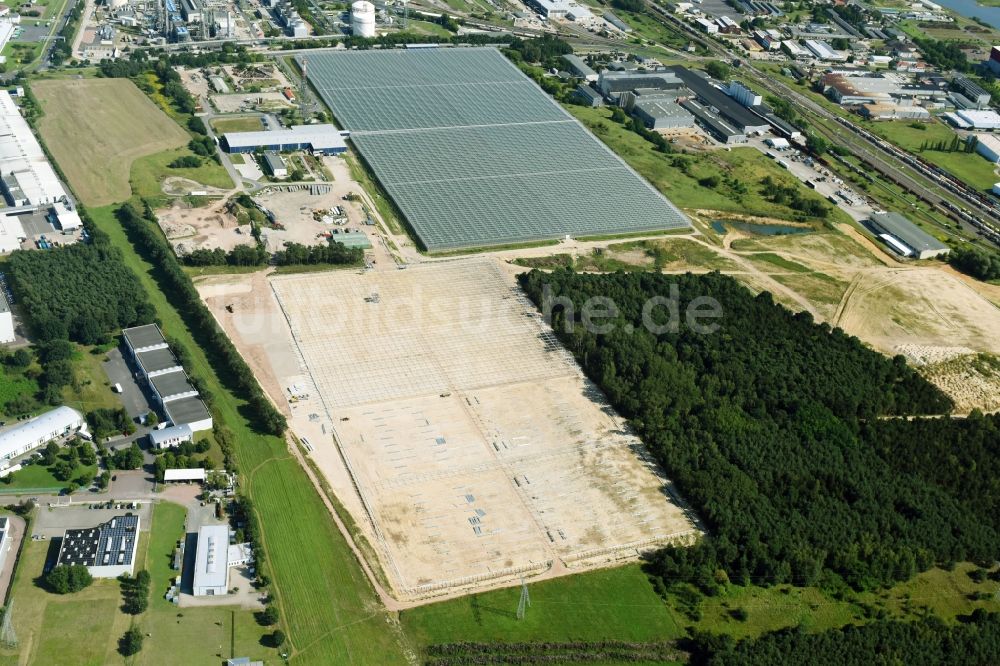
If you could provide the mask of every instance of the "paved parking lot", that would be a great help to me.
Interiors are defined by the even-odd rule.
[[[140,516],[140,531],[148,531],[150,526],[151,508],[151,503],[143,503],[132,509],[90,509],[88,504],[49,508],[42,505],[32,528],[32,534],[38,534],[50,539],[54,537],[61,537],[66,529],[73,529],[94,527],[115,517],[124,515],[127,511]]]
[[[115,348],[108,353],[108,359],[102,365],[112,385],[121,384],[123,391],[118,396],[130,417],[134,419],[152,410],[151,409],[143,392],[136,381],[130,368],[119,349]]]

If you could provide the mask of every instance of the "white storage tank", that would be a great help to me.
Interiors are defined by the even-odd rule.
[[[375,37],[375,6],[370,2],[366,0],[358,0],[351,5],[351,23],[352,31],[355,36],[366,37]]]

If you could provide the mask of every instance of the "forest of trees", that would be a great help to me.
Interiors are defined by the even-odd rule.
[[[172,302],[185,320],[197,342],[214,363],[221,380],[229,385],[237,395],[247,401],[246,415],[261,431],[281,436],[287,425],[284,417],[266,397],[243,358],[202,301],[190,278],[184,271],[156,222],[151,209],[139,210],[130,202],[117,209],[116,215],[138,252],[155,267],[154,276],[161,290],[170,295]]]
[[[738,641],[729,636],[696,634],[689,647],[692,654],[689,664],[697,666],[798,666],[805,664],[820,666],[938,666],[942,664],[963,664],[986,666],[1000,663],[1000,614],[977,610],[957,623],[947,624],[934,616],[912,621],[878,621],[858,626],[851,625],[838,629],[814,633],[795,628],[766,634],[757,638]]]
[[[90,244],[76,244],[43,251],[16,251],[11,254],[4,271],[11,277],[13,291],[23,305],[36,340],[43,342],[60,339],[68,339],[84,344],[95,344],[107,341],[122,328],[153,322],[154,311],[137,277],[123,262],[120,251],[96,236]]]
[[[927,62],[943,70],[956,70],[964,72],[971,71],[972,67],[963,49],[963,45],[955,41],[938,40],[930,37],[924,38],[916,37],[913,41],[918,45]]]
[[[993,421],[874,422],[881,415],[941,414],[953,407],[949,399],[909,368],[901,357],[890,359],[864,347],[857,339],[777,305],[767,292],[754,296],[733,279],[715,273],[702,276],[645,274],[579,275],[563,268],[548,275],[535,271],[519,277],[528,295],[539,305],[547,284],[552,298],[567,298],[576,305],[574,320],[580,320],[579,306],[592,296],[610,297],[620,309],[612,332],[598,336],[579,325],[565,331],[566,311],[556,307],[552,321],[559,336],[642,438],[709,530],[695,547],[669,547],[658,552],[648,564],[660,590],[688,582],[713,595],[724,582],[816,584],[870,589],[907,579],[935,564],[964,560],[992,563],[1000,543],[991,504],[972,502],[957,486],[989,489],[991,466],[963,467],[964,459],[934,470],[932,448],[922,457],[909,429],[937,428],[941,451],[954,446],[984,447],[995,429]],[[678,286],[681,313],[695,297],[716,298],[724,313],[714,334],[700,334],[687,325],[655,335],[643,326],[642,307],[651,296],[669,296],[671,283]],[[868,433],[878,431],[879,446],[872,446]]]

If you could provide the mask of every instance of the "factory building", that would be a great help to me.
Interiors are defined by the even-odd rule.
[[[574,92],[574,97],[586,106],[599,107],[603,105],[603,96],[596,90],[585,84],[579,84]]]
[[[199,530],[196,549],[193,585],[194,596],[223,595],[228,594],[229,567],[244,565],[253,561],[248,544],[230,544],[228,525],[204,525]]]
[[[991,110],[982,110],[964,109],[953,112],[942,114],[943,117],[956,127],[960,129],[1000,129],[1000,114]]]
[[[221,143],[225,151],[232,153],[250,153],[259,150],[267,150],[279,152],[299,150],[308,150],[318,154],[333,155],[345,152],[347,148],[345,139],[350,134],[329,124],[295,126],[282,130],[227,133],[222,138]]]
[[[544,17],[548,19],[562,19],[574,21],[580,21],[589,19],[593,17],[592,12],[586,7],[570,0],[529,0],[528,4],[533,7]]]
[[[619,30],[625,33],[632,33],[632,28],[611,11],[607,11],[603,15],[604,20]]]
[[[0,344],[7,344],[16,340],[12,311],[3,290],[0,290]]]
[[[747,135],[728,123],[712,110],[697,101],[689,99],[681,101],[680,105],[692,114],[698,123],[702,127],[722,143],[729,145],[747,143]]]
[[[3,192],[9,206],[50,207],[58,202],[67,200],[67,194],[28,124],[22,116],[10,93],[6,91],[0,91],[0,170]]]
[[[847,56],[843,52],[837,51],[831,47],[828,43],[819,40],[807,39],[804,43],[805,48],[815,56],[818,60],[833,61],[841,61],[846,60]]]
[[[289,173],[288,168],[284,160],[279,154],[272,151],[268,151],[264,153],[264,163],[269,174],[276,179],[283,179],[288,177]]]
[[[681,90],[684,86],[683,81],[671,72],[642,72],[612,71],[606,70],[600,73],[597,84],[597,89],[608,99],[615,103],[619,102],[623,93],[639,89],[660,90]]]
[[[132,575],[134,567],[139,535],[140,521],[138,515],[126,514],[114,518],[93,528],[66,530],[62,539],[56,565],[85,565],[94,578],[116,578],[124,574]]]
[[[876,104],[866,104],[861,106],[860,113],[864,118],[875,121],[880,120],[930,120],[930,114],[928,110],[920,106],[908,105],[900,105],[889,103],[880,103]]]
[[[123,330],[123,337],[131,360],[138,368],[137,376],[143,380],[155,401],[173,426],[188,425],[193,432],[211,429],[213,424],[211,415],[200,398],[197,389],[192,385],[183,369],[177,362],[159,328],[155,323]]]
[[[990,93],[971,80],[964,76],[958,75],[952,80],[952,89],[971,102],[978,108],[986,108],[989,106],[991,99]]]
[[[197,482],[204,483],[207,478],[207,469],[200,468],[170,468],[164,470],[164,482]]]
[[[975,148],[976,152],[994,164],[1000,164],[1000,138],[989,134],[976,134],[976,144]]]
[[[740,82],[735,80],[730,82],[726,90],[727,94],[745,107],[760,106],[763,102],[763,97]]]
[[[368,38],[374,38],[376,34],[375,29],[375,5],[365,0],[358,0],[351,5],[350,13],[352,34],[356,36]]]
[[[892,212],[874,213],[867,223],[869,229],[899,255],[906,257],[914,257],[920,259],[927,259],[948,254],[950,248],[922,230],[900,214]]]
[[[179,425],[172,426],[157,430],[150,431],[148,437],[151,447],[157,449],[165,449],[180,446],[181,444],[193,441],[194,432],[188,423]]]
[[[647,128],[656,130],[689,127],[694,127],[694,117],[678,103],[678,96],[669,96],[660,95],[649,98],[645,96],[639,97],[633,105],[632,113],[643,122]]]
[[[28,420],[19,423],[0,432],[0,464],[4,467],[9,466],[9,460],[37,448],[44,446],[50,442],[80,432],[86,434],[87,426],[84,415],[69,407],[61,406]]]
[[[569,67],[570,72],[576,76],[582,78],[588,82],[593,82],[599,79],[598,73],[591,68],[583,59],[576,55],[572,54],[568,54],[563,56]]]
[[[748,135],[761,134],[769,131],[772,125],[759,114],[737,102],[725,92],[714,84],[707,76],[681,66],[669,68],[697,98],[699,102],[713,114],[721,117],[725,125],[737,129],[737,135]],[[697,119],[700,114],[692,112]]]

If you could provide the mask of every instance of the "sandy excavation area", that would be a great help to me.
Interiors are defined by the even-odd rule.
[[[255,366],[266,356],[274,377],[264,385],[298,397],[289,402],[293,430],[304,433],[310,454],[340,494],[345,485],[344,463],[357,484],[356,499],[344,502],[370,534],[394,593],[407,600],[494,584],[502,580],[629,559],[658,544],[694,538],[696,526],[673,498],[672,486],[589,381],[495,260],[480,258],[382,271],[338,271],[270,278],[281,316],[261,302],[263,317],[225,322],[233,334],[256,341]],[[234,313],[261,298],[259,291],[217,284],[202,291],[209,301],[235,303]],[[287,319],[286,333],[267,331]]]

